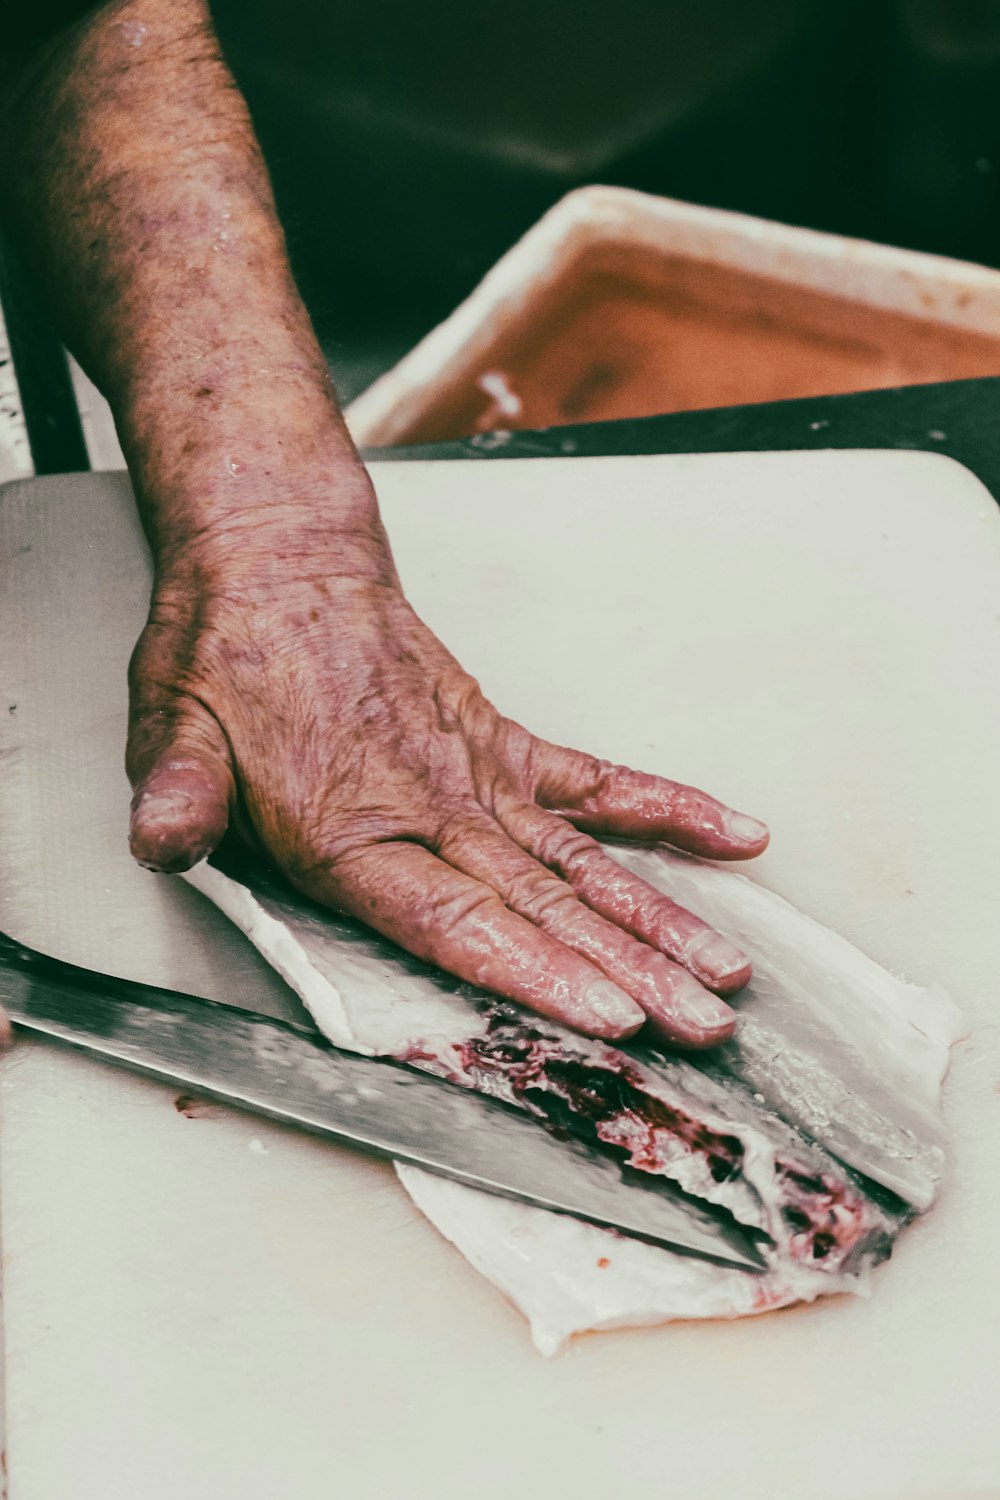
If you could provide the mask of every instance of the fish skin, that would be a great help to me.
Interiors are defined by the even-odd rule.
[[[681,1056],[633,1042],[616,1048],[575,1034],[438,971],[358,923],[310,903],[263,863],[232,842],[185,877],[231,916],[283,974],[336,1044],[395,1058],[506,1100],[626,1151],[638,1169],[659,1172],[771,1236],[770,1269],[751,1298],[739,1273],[686,1272],[666,1250],[658,1284],[655,1261],[614,1244],[618,1286],[614,1317],[605,1322],[582,1289],[576,1300],[556,1295],[550,1251],[554,1233],[584,1269],[605,1232],[583,1224],[554,1231],[547,1215],[521,1205],[492,1209],[471,1189],[440,1190],[409,1169],[399,1172],[409,1192],[474,1263],[523,1307],[546,1353],[556,1335],[545,1331],[545,1309],[561,1301],[560,1340],[578,1328],[629,1323],[629,1298],[636,1300],[635,1321],[648,1317],[745,1315],[831,1291],[861,1290],[907,1220],[932,1202],[945,1166],[944,1136],[936,1102],[950,1039],[959,1032],[949,1005],[895,979],[840,938],[738,874],[674,852],[609,845],[609,854],[735,939],[755,961],[755,978],[739,998],[740,1020],[734,1039],[711,1053]],[[697,1127],[711,1141],[733,1141],[739,1164],[714,1177],[704,1148],[690,1144]],[[510,1227],[536,1246],[534,1274],[504,1248]],[[575,1283],[562,1264],[561,1285],[590,1286],[583,1268]],[[915,1028],[907,1013],[912,1007],[934,1024]],[[649,1116],[669,1118],[671,1128],[650,1128]],[[579,1072],[585,1086],[566,1085]]]
[[[932,1203],[945,1168],[945,1136],[938,1105],[939,1086],[947,1067],[949,1046],[964,1033],[960,1016],[942,991],[933,996],[941,1030],[930,1037],[911,1021],[917,1002],[930,994],[893,977],[847,942],[742,875],[687,856],[660,851],[637,851],[618,845],[608,852],[656,887],[737,939],[753,962],[753,978],[738,999],[740,1016],[735,1036],[701,1063],[706,1074],[738,1079],[779,1114],[825,1146],[836,1157],[922,1211]]]

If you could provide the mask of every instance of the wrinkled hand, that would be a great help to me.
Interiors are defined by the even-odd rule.
[[[167,568],[157,582],[151,616],[134,654],[128,766],[135,790],[131,834],[133,855],[154,871],[183,871],[210,852],[223,835],[237,794],[269,854],[301,891],[362,920],[412,952],[467,980],[590,1034],[610,1038],[631,1035],[649,1018],[664,1036],[685,1046],[708,1046],[731,1034],[734,1014],[721,998],[743,985],[751,972],[744,954],[708,926],[619,866],[590,835],[657,841],[719,860],[751,857],[766,847],[767,829],[695,789],[612,765],[541,740],[501,715],[413,611],[395,582],[337,575],[332,555],[328,571],[284,577],[281,569]]]

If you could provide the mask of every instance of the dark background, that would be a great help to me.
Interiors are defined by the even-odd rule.
[[[454,307],[502,252],[560,196],[583,183],[606,182],[993,264],[1000,264],[1000,0],[500,0],[492,5],[444,0],[213,0],[224,49],[248,97],[269,162],[299,279],[345,400],[357,393]]]
[[[356,395],[453,309],[498,257],[564,193],[585,183],[608,183],[1000,266],[1000,0],[465,0],[211,0],[223,48],[247,96],[270,166],[296,272],[344,401]],[[86,468],[86,452],[63,353],[27,268],[0,237],[0,291],[37,473]]]

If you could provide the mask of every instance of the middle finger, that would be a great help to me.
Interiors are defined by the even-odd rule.
[[[571,887],[515,843],[501,827],[485,817],[453,822],[435,843],[435,853],[455,868],[494,889],[509,909],[525,918],[598,967],[611,980],[640,1003],[662,1034],[679,1045],[707,1048],[731,1035],[736,1017],[728,1005],[704,988],[688,971],[581,902]]]
[[[511,836],[536,859],[560,876],[586,905],[612,923],[670,957],[716,993],[730,995],[745,985],[751,976],[751,963],[744,952],[705,922],[620,865],[590,836],[581,832],[558,815],[529,803],[500,808],[498,817]]]

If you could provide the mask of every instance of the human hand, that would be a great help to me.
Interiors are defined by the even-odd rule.
[[[712,1046],[732,1033],[734,1014],[721,998],[747,982],[750,963],[728,940],[624,869],[595,842],[594,835],[667,843],[713,859],[748,859],[767,847],[767,829],[700,791],[544,742],[500,714],[404,599],[389,558],[364,576],[339,576],[336,540],[290,569],[255,532],[252,556],[188,559],[161,569],[149,620],[133,659],[129,768],[135,790],[130,844],[137,859],[156,871],[181,871],[208,854],[222,836],[237,795],[270,856],[300,891],[362,920],[413,953],[464,979],[580,1030],[609,1039],[629,1036],[648,1020],[673,1044]]]
[[[158,573],[152,614],[133,661],[129,769],[136,790],[131,841],[137,857],[155,869],[182,870],[214,848],[238,799],[272,857],[301,889],[368,922],[409,949],[482,986],[603,1037],[629,1035],[649,1016],[673,1040],[704,1046],[729,1034],[732,1012],[709,991],[731,992],[749,971],[733,946],[623,870],[590,839],[594,833],[666,841],[716,858],[752,857],[767,843],[761,825],[740,823],[706,795],[546,744],[498,714],[403,599],[369,485],[338,411],[326,361],[296,291],[251,119],[222,58],[205,0],[122,0],[95,7],[32,66],[4,115],[8,131],[0,189],[50,294],[67,340],[111,402]]]

